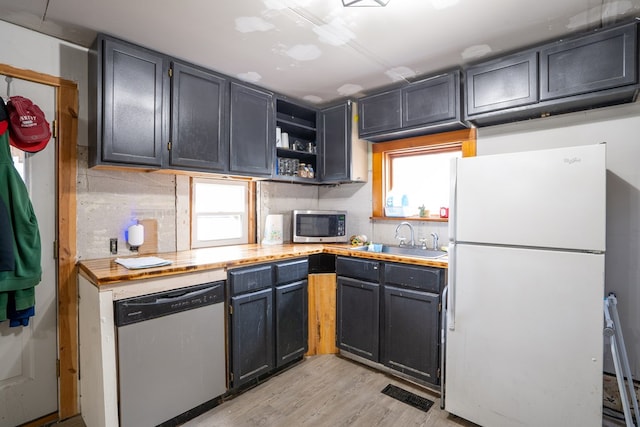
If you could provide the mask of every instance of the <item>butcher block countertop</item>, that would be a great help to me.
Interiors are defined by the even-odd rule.
[[[79,272],[96,286],[111,285],[127,281],[166,277],[179,274],[218,269],[226,269],[251,264],[274,261],[320,253],[325,253],[403,263],[444,268],[448,267],[447,261],[442,259],[426,259],[417,257],[393,255],[382,253],[371,253],[364,251],[353,250],[350,245],[326,244],[294,244],[272,245],[249,244],[243,245],[196,249],[169,253],[145,254],[145,256],[154,256],[171,261],[170,265],[140,269],[128,269],[115,262],[116,257],[90,260],[84,260],[78,263]]]

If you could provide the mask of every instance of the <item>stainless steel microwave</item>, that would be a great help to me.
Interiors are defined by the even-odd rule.
[[[293,219],[292,230],[293,235],[292,240],[295,243],[332,243],[347,242],[348,238],[346,235],[346,221],[347,211],[299,210],[294,210],[292,215]]]

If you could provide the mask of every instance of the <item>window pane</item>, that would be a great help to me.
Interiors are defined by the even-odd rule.
[[[243,212],[245,209],[245,197],[246,185],[214,184],[215,183],[195,182],[196,191],[195,206],[196,213],[209,212]]]
[[[197,240],[204,241],[212,240],[237,239],[242,237],[242,219],[241,215],[199,215],[197,218]]]
[[[393,157],[392,162],[392,173],[391,180],[393,187],[387,190],[387,202],[392,195],[394,206],[402,206],[403,202],[408,204],[408,215],[418,215],[418,207],[422,205],[432,214],[436,214],[441,206],[449,206],[450,173],[449,173],[451,158],[461,157],[461,151],[450,151],[419,154]]]
[[[191,227],[192,231],[191,248],[217,246],[248,243],[249,217],[247,209],[248,205],[249,183],[237,181],[225,181],[202,178],[193,178],[192,211],[192,218]]]

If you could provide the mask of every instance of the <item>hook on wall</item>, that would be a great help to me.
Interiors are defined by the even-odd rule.
[[[13,79],[14,78],[10,76],[6,76],[5,79],[5,80],[7,83],[7,87],[6,91],[7,99],[11,98],[10,97],[10,89],[11,83]]]

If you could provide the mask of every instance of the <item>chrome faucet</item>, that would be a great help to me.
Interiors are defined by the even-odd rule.
[[[411,224],[410,223],[405,221],[406,222],[402,222],[396,227],[395,234],[395,238],[400,240],[400,242],[399,246],[404,246],[406,238],[399,236],[399,229],[404,225],[408,226],[410,230],[410,240],[409,244],[410,248],[415,246],[414,234],[414,230]]]
[[[432,232],[431,235],[433,238],[433,250],[439,250],[438,245],[439,236],[438,235],[436,232]]]

